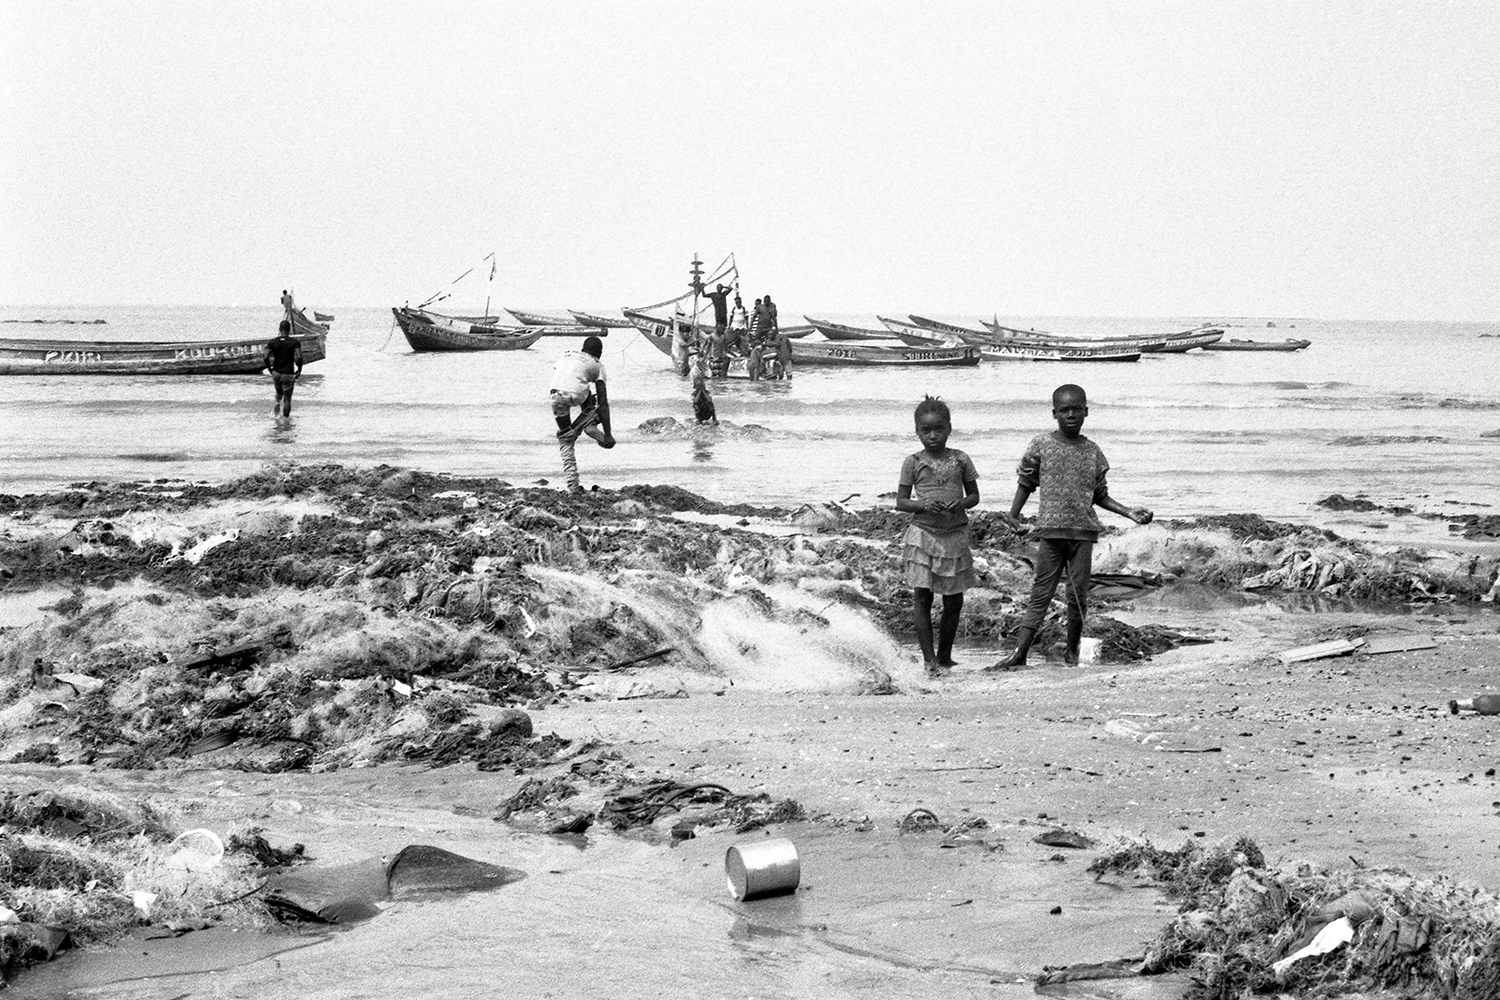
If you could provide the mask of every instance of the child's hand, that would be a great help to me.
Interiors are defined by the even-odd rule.
[[[1151,523],[1154,518],[1153,512],[1145,507],[1131,509],[1128,516],[1136,523],[1142,525]]]

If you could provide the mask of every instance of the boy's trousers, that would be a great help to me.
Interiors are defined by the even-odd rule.
[[[1069,539],[1041,538],[1034,568],[1034,581],[1022,623],[1023,627],[1040,630],[1059,582],[1066,576],[1067,620],[1080,622],[1084,619],[1090,582],[1093,541]]]

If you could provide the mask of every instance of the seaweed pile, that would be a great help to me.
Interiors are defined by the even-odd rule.
[[[278,867],[296,860],[300,852],[276,852],[251,830],[241,839],[232,838],[226,853],[204,855],[188,848],[192,834],[179,831],[171,817],[148,801],[127,802],[97,791],[66,787],[7,793],[0,801],[0,978],[7,979],[26,966],[47,959],[64,946],[111,940],[133,927],[150,926],[170,935],[223,923],[236,926],[269,926],[260,903],[243,902],[267,867]]]
[[[1122,844],[1095,861],[1088,870],[1097,876],[1128,875],[1158,883],[1181,902],[1178,915],[1147,948],[1145,956],[1109,974],[1153,974],[1186,969],[1193,978],[1192,1000],[1236,1000],[1266,994],[1324,997],[1354,996],[1389,989],[1410,1000],[1480,1000],[1500,996],[1500,915],[1494,895],[1446,878],[1420,879],[1400,870],[1360,868],[1342,873],[1303,866],[1287,872],[1270,869],[1255,842],[1245,837],[1205,848],[1190,840],[1174,852],[1141,841]],[[1043,976],[1049,982],[1090,976],[1088,969],[1052,970]]]

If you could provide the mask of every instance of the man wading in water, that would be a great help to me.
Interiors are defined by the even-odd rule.
[[[279,417],[290,417],[293,388],[303,368],[303,354],[300,341],[291,337],[291,322],[284,318],[279,325],[278,336],[267,344],[263,357],[263,369],[270,372],[275,386],[276,400],[273,415]]]
[[[601,362],[602,342],[596,335],[584,340],[581,351],[566,351],[559,358],[550,389],[550,401],[558,430],[557,434],[568,490],[574,493],[583,492],[576,460],[575,443],[581,434],[586,434],[607,450],[616,444],[610,429],[610,418],[604,367]],[[572,406],[578,406],[581,410],[576,418],[571,417]]]

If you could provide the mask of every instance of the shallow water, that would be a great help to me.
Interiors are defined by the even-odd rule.
[[[1332,514],[1313,504],[1334,491],[1437,512],[1483,511],[1496,500],[1491,470],[1500,454],[1500,438],[1480,435],[1500,428],[1500,385],[1472,376],[1500,366],[1500,324],[1387,323],[1297,319],[1266,330],[1264,320],[1231,321],[1226,337],[1312,339],[1312,347],[1292,354],[1202,353],[1149,356],[1134,364],[1015,362],[927,371],[804,369],[789,383],[728,382],[714,387],[720,419],[739,427],[758,424],[765,432],[743,433],[730,426],[656,437],[636,429],[650,417],[691,418],[686,384],[669,370],[666,358],[631,331],[613,331],[605,343],[618,449],[579,448],[586,484],[673,483],[720,500],[784,505],[852,495],[863,504],[893,490],[902,458],[917,447],[910,428],[912,406],[926,393],[941,395],[955,411],[952,444],[975,458],[986,507],[1007,506],[1015,462],[1031,436],[1050,428],[1050,390],[1066,380],[1088,388],[1092,409],[1086,431],[1106,449],[1116,496],[1151,506],[1163,517],[1250,510],[1274,518],[1328,523],[1339,519],[1380,539],[1442,540],[1446,526],[1408,516]],[[446,355],[411,353],[385,308],[336,308],[328,359],[307,368],[289,424],[270,418],[271,390],[264,375],[132,378],[9,376],[0,415],[17,432],[0,447],[0,489],[16,493],[93,479],[228,478],[286,458],[312,463],[391,464],[525,482],[560,478],[545,390],[557,355],[577,342],[546,337],[528,351]],[[107,326],[0,324],[0,335],[123,339],[270,336],[279,317],[273,307],[11,307],[10,317],[105,318]],[[1081,335],[1159,334],[1196,325],[1201,318],[1095,319],[1001,317],[1013,325]]]
[[[1075,866],[1038,864],[1045,850],[1016,835],[1018,855],[937,848],[938,837],[855,833],[802,826],[780,832],[797,843],[804,877],[796,895],[734,903],[724,882],[723,855],[729,845],[761,839],[765,832],[712,834],[672,848],[610,835],[592,837],[586,851],[555,838],[515,834],[500,826],[486,845],[474,845],[486,860],[528,870],[527,879],[494,892],[389,905],[379,916],[306,947],[211,976],[173,974],[165,963],[153,979],[99,981],[109,965],[73,957],[31,973],[18,984],[17,997],[105,996],[142,999],[184,995],[325,997],[442,995],[452,997],[528,996],[943,997],[1027,997],[1041,965],[1106,960],[1132,951],[1171,916],[1172,907],[1154,890],[1124,890],[1081,877]],[[1047,913],[1059,901],[1067,904],[1060,916]]]

